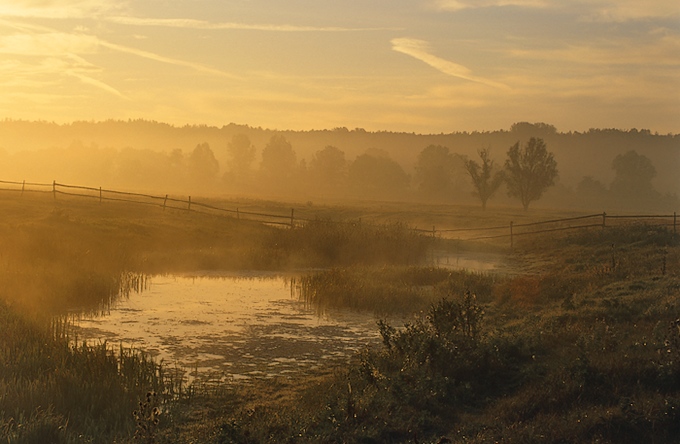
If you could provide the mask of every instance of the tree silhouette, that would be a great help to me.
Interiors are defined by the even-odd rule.
[[[547,188],[552,185],[558,174],[557,165],[552,153],[547,152],[547,147],[543,139],[532,137],[521,149],[519,141],[508,150],[505,166],[505,177],[509,196],[519,198],[525,210],[527,210],[531,202],[539,199]]]
[[[374,154],[365,153],[357,157],[351,164],[349,168],[348,174],[351,186],[354,188],[356,194],[363,197],[382,198],[404,197],[410,180],[409,176],[398,163],[390,158],[386,153],[381,153],[374,149]]]
[[[615,171],[616,175],[611,185],[611,191],[620,194],[644,194],[653,192],[653,186],[651,182],[656,175],[656,170],[649,158],[634,151],[628,151],[627,153],[616,156],[612,162],[612,167]]]
[[[343,151],[336,147],[328,145],[323,149],[316,152],[310,161],[308,169],[312,184],[316,190],[328,194],[338,194],[345,186],[347,171],[347,163],[345,155]]]
[[[473,160],[467,160],[465,164],[466,169],[472,180],[474,189],[473,194],[480,199],[483,209],[486,209],[486,205],[489,198],[493,196],[503,182],[503,175],[501,171],[494,171],[494,161],[489,158],[489,149],[483,149],[477,152],[481,160],[481,165]]]
[[[261,180],[268,186],[278,192],[290,189],[292,180],[297,164],[297,157],[290,142],[282,135],[273,135],[263,150],[260,170]]]
[[[415,179],[418,187],[418,191],[428,199],[437,199],[441,200],[450,199],[453,187],[453,179],[457,165],[456,163],[457,159],[454,154],[450,153],[449,148],[441,145],[429,145],[419,153],[415,169]]]
[[[240,179],[248,176],[253,163],[255,159],[255,148],[247,135],[240,133],[232,136],[231,140],[228,144],[227,149],[230,159],[230,166],[231,172],[235,178]]]
[[[616,175],[611,184],[610,189],[614,197],[624,203],[628,206],[632,206],[657,199],[660,195],[654,188],[652,180],[656,175],[656,170],[649,158],[634,151],[628,151],[627,153],[617,155],[612,162],[612,167],[615,171]]]
[[[219,171],[219,164],[215,157],[215,156],[208,143],[202,143],[197,145],[190,155],[188,161],[189,171],[193,184],[202,187],[212,185],[216,179]]]

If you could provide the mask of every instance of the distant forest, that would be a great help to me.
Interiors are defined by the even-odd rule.
[[[203,126],[175,126],[147,120],[82,122],[61,125],[56,123],[7,120],[0,122],[0,180],[59,182],[158,193],[282,198],[309,201],[332,199],[396,200],[470,204],[479,204],[465,162],[480,159],[479,152],[487,149],[495,170],[502,170],[510,147],[534,137],[542,139],[557,163],[558,178],[534,206],[605,210],[674,211],[679,208],[680,174],[680,134],[661,135],[645,130],[592,129],[586,132],[559,133],[554,126],[543,123],[515,123],[510,129],[487,132],[459,132],[447,134],[423,134],[388,132],[369,132],[360,128],[302,131],[279,131],[232,124],[221,127]],[[520,205],[502,187],[489,200],[488,205]]]

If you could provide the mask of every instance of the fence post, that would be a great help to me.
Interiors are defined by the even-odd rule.
[[[188,196],[188,211],[191,211],[191,196]]]
[[[237,220],[241,221],[240,220],[240,215],[239,208],[236,209],[237,216]]]
[[[291,211],[290,224],[291,228],[294,228],[294,208],[292,208]]]
[[[606,227],[606,212],[603,212],[602,215],[602,228],[605,229]]]
[[[432,233],[432,237],[435,238],[436,236],[436,230],[434,225],[433,224]]]
[[[673,217],[673,231],[674,237],[677,233],[677,212],[674,212]]]
[[[25,180],[23,180],[21,194],[23,196],[25,188]]]
[[[56,180],[53,180],[53,197],[55,201],[56,199]]]
[[[164,200],[163,207],[162,205],[163,211],[165,211],[167,201],[168,197],[168,196],[166,193]]]
[[[102,189],[100,185],[99,190],[99,201],[101,205],[102,202]]]
[[[514,246],[513,231],[513,226],[514,222],[512,220],[510,223],[510,232],[511,250]]]

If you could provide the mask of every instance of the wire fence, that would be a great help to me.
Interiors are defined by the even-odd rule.
[[[192,200],[191,196],[185,198],[122,191],[60,183],[56,181],[49,183],[21,182],[0,180],[0,189],[24,193],[33,192],[52,193],[55,201],[60,196],[78,197],[97,200],[101,203],[105,201],[125,202],[159,207],[164,210],[171,209],[219,215],[277,226],[294,227],[303,225],[311,220],[295,216],[295,209],[291,208],[290,213],[279,214],[242,210],[238,207],[232,208]],[[442,238],[474,241],[508,239],[511,248],[518,237],[582,229],[602,228],[631,223],[643,223],[647,225],[671,227],[674,236],[678,231],[677,213],[650,215],[611,215],[604,212],[587,215],[516,224],[512,221],[505,225],[481,227],[438,229],[434,226],[430,229],[412,228],[416,232]]]

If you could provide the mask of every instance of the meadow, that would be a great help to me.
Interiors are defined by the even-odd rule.
[[[482,248],[506,255],[510,271],[496,274],[441,269],[423,263],[431,247],[456,250],[480,247],[419,235],[408,228],[425,222],[423,214],[439,214],[437,225],[459,227],[519,220],[561,217],[565,212],[514,214],[512,209],[486,212],[464,207],[451,216],[421,205],[377,208],[323,206],[308,225],[286,230],[245,221],[150,207],[62,199],[55,202],[50,195],[1,194],[0,317],[0,440],[15,443],[75,442],[222,443],[295,442],[677,442],[680,430],[680,253],[677,236],[669,229],[638,224],[568,232],[559,236],[525,237],[511,250],[504,243],[485,243]],[[75,309],[100,310],[122,291],[135,291],[140,274],[198,270],[247,270],[309,269],[298,283],[300,297],[320,310],[339,306],[376,312],[383,344],[357,354],[349,366],[328,368],[313,376],[278,378],[234,385],[185,385],[178,370],[150,360],[142,351],[80,344],[58,314]]]

